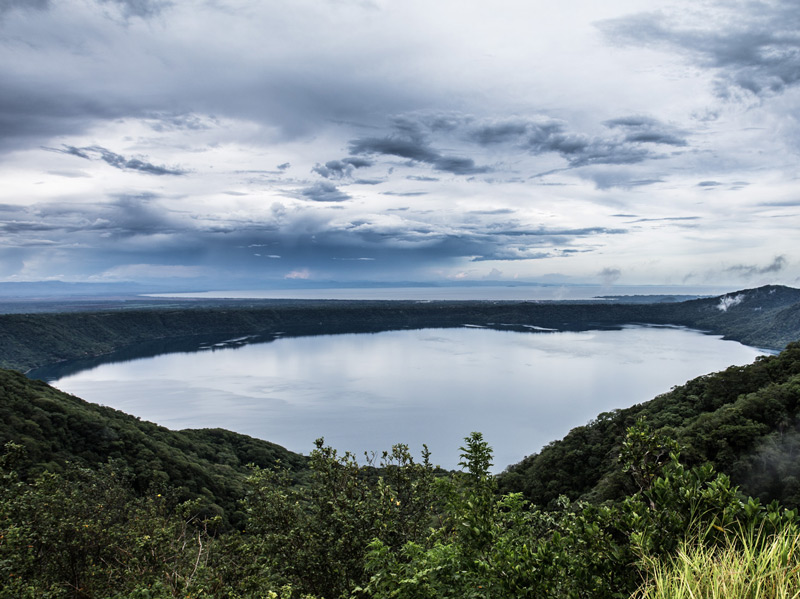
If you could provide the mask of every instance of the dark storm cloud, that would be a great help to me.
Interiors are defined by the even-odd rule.
[[[49,0],[0,0],[0,18],[6,13],[16,9],[39,10],[45,10],[49,8],[51,1]]]
[[[713,7],[728,12],[726,26],[709,29],[706,22],[699,22],[694,27],[680,24],[669,15],[660,13],[645,13],[602,22],[599,26],[610,40],[616,43],[644,46],[659,46],[692,56],[699,65],[716,70],[718,77],[716,91],[721,97],[730,97],[733,89],[743,90],[759,96],[782,92],[787,87],[800,83],[800,11],[795,0],[775,0],[773,1],[726,4],[719,2]],[[715,20],[722,23],[718,15]]]
[[[640,116],[613,119],[603,123],[611,129],[621,129],[625,131],[625,141],[636,143],[652,143],[686,147],[687,143],[680,131],[653,118]]]
[[[263,267],[265,255],[282,257],[274,262],[272,276],[280,278],[292,269],[310,269],[314,272],[329,270],[331,257],[353,260],[367,256],[376,258],[375,275],[380,276],[388,267],[405,267],[423,260],[427,263],[440,263],[455,259],[468,259],[475,262],[543,259],[550,257],[565,257],[585,249],[580,244],[595,237],[625,232],[596,227],[564,228],[529,227],[513,222],[489,224],[429,223],[420,221],[421,212],[393,211],[397,218],[365,217],[348,222],[334,221],[318,213],[275,211],[275,219],[243,218],[236,222],[221,218],[216,225],[207,218],[202,222],[165,209],[157,193],[111,195],[104,203],[50,203],[24,207],[9,206],[3,213],[2,246],[9,249],[56,247],[70,256],[76,265],[89,256],[95,261],[116,265],[132,263],[128,248],[136,248],[135,264],[205,264],[210,267],[218,266],[230,273],[241,265],[244,270],[255,267],[247,260],[258,261]],[[348,196],[326,181],[305,191],[305,197],[319,201],[340,201]],[[254,247],[270,249],[254,256]],[[501,210],[493,213],[504,217],[507,213]]]
[[[592,170],[582,173],[583,178],[593,181],[599,190],[606,190],[614,188],[629,189],[662,183],[664,181],[658,178],[650,179],[636,179],[632,178],[631,173],[626,169],[604,169],[602,170]]]
[[[649,150],[631,145],[610,140],[593,140],[582,145],[576,144],[571,146],[571,149],[565,149],[561,152],[568,160],[571,167],[577,167],[593,165],[629,165],[636,164],[655,157]]]
[[[171,0],[96,0],[101,5],[111,5],[116,6],[121,9],[126,16],[137,16],[143,18],[148,18],[156,15],[173,4]],[[53,0],[0,0],[0,16],[5,12],[15,8],[37,9],[41,10],[50,8]]]
[[[484,215],[502,215],[513,214],[517,211],[510,209],[488,209],[486,210],[473,210],[469,211],[469,214]]]
[[[484,227],[477,230],[461,232],[450,241],[450,246],[463,244],[461,255],[472,256],[471,261],[476,262],[493,260],[502,261],[512,261],[565,256],[572,252],[578,251],[569,247],[585,238],[591,238],[599,235],[624,234],[625,230],[613,230],[597,227],[574,229],[548,229],[543,227],[536,229],[512,229],[500,228],[493,230],[489,227]]]
[[[188,131],[199,131],[211,129],[211,125],[203,119],[196,115],[191,114],[158,114],[148,115],[149,125],[154,131],[161,132],[181,130]],[[211,123],[216,124],[216,119],[210,118]]]
[[[470,175],[486,173],[492,170],[487,166],[476,166],[474,159],[456,156],[445,155],[432,147],[429,138],[431,133],[452,132],[468,119],[467,116],[445,114],[417,114],[396,116],[390,120],[395,133],[382,137],[366,137],[350,141],[350,155],[386,155],[395,156],[417,162],[431,165],[436,170],[458,175]]]
[[[527,136],[536,135],[545,137],[563,131],[563,124],[554,122],[542,124],[523,120],[514,119],[491,123],[484,123],[478,126],[471,132],[471,136],[476,143],[482,146],[505,143],[516,143]]]
[[[127,158],[100,146],[76,147],[67,145],[63,145],[61,149],[55,148],[42,148],[47,150],[75,156],[89,160],[93,160],[98,159],[115,168],[122,170],[132,170],[154,175],[171,175],[178,176],[187,174],[188,171],[175,167],[170,168],[163,165],[155,165],[140,158]]]
[[[300,193],[305,198],[317,202],[342,202],[351,199],[350,195],[338,189],[336,185],[327,181],[320,181],[304,189]]]
[[[591,136],[570,130],[565,122],[547,117],[514,117],[502,119],[477,118],[459,113],[414,113],[390,118],[391,133],[384,136],[372,136],[355,139],[350,142],[350,152],[352,156],[373,155],[397,156],[414,162],[431,165],[434,169],[459,175],[471,175],[492,172],[492,167],[476,165],[472,158],[446,155],[435,148],[431,139],[453,139],[486,148],[497,146],[510,146],[533,155],[558,154],[567,161],[569,169],[597,165],[631,165],[662,157],[653,151],[652,146],[685,147],[687,143],[683,132],[654,118],[643,116],[630,116],[609,120],[603,124],[610,130],[607,136]],[[333,160],[334,168],[318,165],[314,170],[327,178],[346,176],[345,165],[338,166]],[[659,180],[626,181],[626,186],[651,184]]]
[[[0,72],[0,151],[13,151],[22,147],[35,147],[61,135],[81,135],[98,123],[126,117],[147,118],[152,115],[154,95],[148,85],[140,85],[133,89],[125,89],[126,69],[135,68],[138,59],[136,50],[127,49],[134,55],[116,56],[114,48],[107,48],[101,59],[104,64],[113,65],[107,73],[89,75],[95,68],[89,66],[94,56],[93,47],[100,35],[114,36],[110,29],[118,25],[110,22],[101,27],[77,16],[74,23],[60,22],[60,11],[67,3],[38,0],[0,0],[0,26],[9,22],[3,17],[12,13],[29,24],[37,22],[39,39],[18,39],[14,31],[4,30],[0,34],[6,43],[4,47],[12,53],[5,56],[6,62]],[[114,0],[112,4],[128,16],[153,16],[165,7],[167,3],[136,0],[127,2]],[[87,2],[74,9],[95,13],[108,13],[112,3]],[[20,52],[25,68],[16,68],[15,63]],[[153,86],[160,85],[154,75]],[[16,14],[23,9],[30,14]],[[63,65],[60,57],[62,53],[66,59]],[[81,66],[76,68],[76,56]],[[34,14],[31,9],[41,11]]]
[[[402,139],[394,137],[385,137],[381,138],[370,137],[355,140],[350,142],[350,152],[355,155],[364,154],[380,154],[397,156],[419,162],[428,163],[433,163],[441,156],[428,146],[427,142],[416,139]]]
[[[458,175],[463,175],[480,174],[489,172],[493,169],[487,166],[476,166],[473,159],[448,156],[440,156],[437,160],[433,162],[433,167],[437,170],[448,172]]]
[[[366,251],[382,260],[390,259],[412,265],[421,256],[432,262],[467,258],[471,261],[542,259],[548,257],[563,257],[582,250],[575,245],[602,235],[624,233],[624,230],[612,230],[596,227],[572,229],[559,229],[515,227],[513,223],[501,223],[496,226],[428,223],[417,220],[419,213],[412,214],[403,209],[403,215],[389,221],[367,217],[315,230],[312,239],[304,243],[300,241],[307,232],[297,228],[299,236],[289,247],[296,248],[302,246],[320,259],[324,256],[340,255],[349,248],[355,253],[363,256]],[[289,249],[281,253],[297,253],[296,249]],[[289,231],[282,231],[282,235],[289,235]]]
[[[354,140],[350,142],[350,152],[354,155],[366,154],[371,155],[376,154],[396,156],[418,162],[429,164],[436,170],[447,172],[458,175],[464,175],[479,174],[489,172],[491,168],[484,166],[476,166],[473,159],[450,156],[446,156],[431,148],[427,141],[410,137],[405,139],[392,136],[380,137],[382,138],[371,137]]]
[[[158,15],[165,9],[172,5],[172,2],[167,0],[99,0],[101,4],[114,5],[118,6],[127,17],[134,16],[142,18],[149,18]]]
[[[13,30],[0,32],[6,50],[0,73],[0,152],[53,144],[54,137],[82,135],[100,123],[109,123],[116,119],[142,119],[146,124],[154,115],[191,112],[243,121],[275,130],[271,142],[293,140],[317,133],[323,123],[353,119],[378,106],[389,115],[408,108],[410,99],[420,95],[420,88],[396,85],[390,80],[381,85],[358,71],[343,77],[341,59],[334,53],[318,58],[314,43],[296,50],[305,58],[302,69],[275,57],[253,38],[226,44],[230,30],[202,38],[205,26],[226,9],[223,2],[200,2],[195,6],[151,0],[83,0],[74,3],[33,0],[1,0],[0,25],[11,22],[5,16],[23,19],[30,39],[16,39]],[[266,22],[264,28],[277,27],[272,42],[291,48],[297,35],[281,31],[280,18]],[[231,12],[231,19],[263,18],[266,8],[257,4]],[[136,24],[139,18],[170,18],[174,7],[175,21],[164,27]],[[41,19],[27,9],[31,6],[52,7]],[[241,42],[242,56],[230,49]],[[174,127],[174,123],[165,122],[154,127]],[[129,25],[120,20],[134,19]],[[15,65],[19,58],[25,66]]]
[[[732,266],[726,269],[726,272],[735,273],[746,277],[750,277],[781,272],[786,267],[787,263],[786,256],[780,255],[775,257],[771,263],[765,266],[750,265],[742,264]]]
[[[82,133],[98,120],[114,119],[124,116],[127,111],[123,105],[114,106],[99,99],[79,98],[69,90],[33,89],[34,85],[19,81],[12,77],[6,77],[0,87],[0,150],[14,150],[32,139],[46,139],[55,136]]]
[[[545,118],[519,118],[470,122],[467,126],[467,138],[482,146],[509,144],[519,147],[535,155],[554,153],[561,155],[573,168],[599,164],[636,164],[656,156],[641,143],[676,145],[686,145],[685,141],[673,130],[655,120],[644,117],[628,117],[605,122],[610,129],[621,128],[624,132],[622,137],[598,137],[569,131],[564,121]]]
[[[492,233],[509,238],[522,237],[539,240],[543,240],[549,243],[562,244],[568,244],[577,238],[594,236],[599,235],[618,235],[627,233],[627,229],[610,229],[603,227],[588,227],[573,229],[553,229],[541,227],[534,229],[529,228],[517,229],[506,229],[500,228],[496,230],[489,229]]]
[[[24,234],[32,232],[48,232],[48,244],[68,248],[91,240],[89,244],[103,246],[117,240],[139,236],[172,235],[180,232],[181,227],[157,205],[158,195],[146,193],[142,194],[120,194],[109,198],[105,203],[71,203],[65,202],[37,204],[18,208],[4,215],[0,228],[7,237],[5,245],[24,246],[26,240]]]
[[[138,194],[118,194],[110,198],[109,202],[95,206],[78,205],[70,206],[50,205],[41,208],[40,214],[43,219],[63,219],[68,224],[71,220],[74,230],[96,231],[111,237],[121,238],[142,235],[173,234],[181,230],[181,226],[174,222],[169,213],[163,210],[157,203],[159,196],[151,193],[142,193]]]
[[[0,230],[8,234],[14,234],[34,231],[39,232],[56,230],[60,227],[40,222],[27,222],[13,221],[11,222],[0,222]]]
[[[472,258],[470,262],[502,261],[537,260],[555,257],[555,253],[551,251],[532,251],[527,247],[518,247],[511,245],[507,245],[485,255],[477,256]]]
[[[687,145],[685,139],[669,134],[651,131],[636,131],[626,135],[625,140],[630,142],[663,144],[679,146],[683,146]]]
[[[355,169],[368,167],[373,165],[373,161],[360,157],[349,157],[338,160],[327,161],[324,165],[316,164],[312,169],[312,171],[327,179],[333,179],[338,180],[352,177],[353,173]]]

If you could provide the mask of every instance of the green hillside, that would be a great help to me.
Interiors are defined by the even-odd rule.
[[[702,330],[718,333],[747,345],[775,349],[781,349],[793,341],[800,340],[800,290],[782,286],[766,286],[755,289],[744,290],[713,298],[692,300],[678,304],[669,304],[661,306],[663,317],[670,322]]]
[[[110,460],[119,460],[130,478],[135,491],[141,494],[152,487],[178,489],[181,499],[201,498],[209,513],[219,513],[234,521],[241,518],[236,503],[244,495],[243,482],[249,471],[246,466],[251,463],[264,468],[273,468],[278,462],[296,472],[305,468],[308,459],[271,443],[221,429],[172,431],[113,409],[96,405],[59,391],[40,381],[33,381],[14,371],[0,369],[0,444],[11,442],[23,445],[26,458],[19,471],[27,477],[46,470],[60,473],[69,462],[96,468]]]
[[[519,491],[535,503],[547,505],[562,495],[596,501],[620,498],[631,491],[630,482],[621,474],[618,460],[626,430],[642,417],[654,429],[675,438],[683,448],[682,455],[691,464],[708,462],[729,475],[744,493],[767,501],[776,499],[789,506],[800,506],[800,399],[800,343],[792,343],[779,356],[760,357],[751,365],[731,367],[721,372],[699,377],[649,401],[629,408],[601,414],[585,426],[575,428],[563,439],[549,444],[539,452],[508,468],[500,477],[500,486],[505,492]]]

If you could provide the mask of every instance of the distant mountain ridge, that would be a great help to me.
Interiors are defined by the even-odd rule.
[[[683,303],[663,306],[665,314],[677,324],[723,334],[727,338],[734,339],[744,344],[774,349],[779,349],[794,341],[800,340],[800,289],[778,286],[765,286],[757,288],[739,291],[712,298],[692,300]]]
[[[781,286],[766,286],[710,298],[678,302],[637,303],[558,301],[523,302],[463,301],[345,301],[321,300],[228,302],[215,306],[188,303],[165,307],[77,312],[0,315],[0,367],[24,371],[49,364],[101,355],[155,340],[171,340],[201,335],[218,341],[237,336],[253,336],[264,339],[279,333],[286,336],[367,332],[414,328],[457,327],[467,324],[531,332],[529,326],[565,331],[613,328],[633,324],[679,325],[702,330],[757,347],[779,350],[800,337],[800,290]]]

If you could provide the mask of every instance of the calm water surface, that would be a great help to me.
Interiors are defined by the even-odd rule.
[[[737,343],[683,329],[632,327],[621,330],[574,333],[517,333],[478,328],[437,329],[277,339],[273,342],[166,355],[120,363],[109,363],[56,380],[54,386],[92,402],[110,406],[173,429],[221,427],[278,443],[296,452],[308,453],[319,436],[341,451],[381,451],[396,443],[407,443],[417,456],[424,442],[431,448],[433,461],[449,468],[456,467],[460,444],[471,431],[481,431],[495,451],[495,471],[499,471],[603,412],[645,401],[699,375],[750,362],[763,352]]]

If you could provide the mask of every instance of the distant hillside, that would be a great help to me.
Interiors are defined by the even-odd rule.
[[[0,444],[14,442],[25,446],[27,460],[22,470],[32,475],[42,470],[60,471],[68,460],[95,467],[111,459],[122,461],[133,478],[134,487],[141,493],[153,484],[179,488],[183,498],[204,497],[210,512],[222,512],[231,522],[239,519],[237,503],[244,495],[243,481],[248,472],[247,464],[252,463],[265,468],[274,467],[278,461],[296,472],[305,468],[306,458],[274,444],[220,429],[172,431],[113,409],[96,405],[59,391],[40,381],[33,381],[14,371],[0,369]]]
[[[710,461],[719,471],[727,473],[743,492],[766,501],[776,499],[788,507],[800,507],[800,349],[800,343],[792,343],[778,356],[760,357],[752,365],[731,367],[721,372],[698,377],[652,400],[629,408],[601,414],[587,425],[575,428],[563,439],[549,444],[539,452],[508,468],[500,477],[500,487],[505,492],[518,491],[534,502],[545,505],[562,495],[593,500],[617,499],[631,492],[629,477],[624,476],[617,460],[627,428],[643,416],[653,430],[661,430],[679,441],[683,448],[683,456],[691,465]],[[699,307],[712,306],[710,302],[700,302]]]
[[[268,337],[279,332],[286,335],[305,335],[378,331],[409,328],[454,327],[468,324],[525,331],[531,326],[570,331],[619,327],[628,324],[667,324],[694,327],[762,348],[781,349],[792,341],[800,339],[800,290],[783,287],[769,286],[713,298],[674,303],[564,302],[490,302],[486,301],[430,302],[393,301],[285,301],[254,305],[248,302],[217,307],[183,307],[70,313],[0,314],[0,367],[24,370],[68,360],[98,356],[156,340],[172,340],[201,335],[207,340],[221,340],[236,336],[252,335]]]
[[[800,290],[781,286],[766,286],[758,288],[740,291],[713,298],[693,300],[682,303],[662,306],[664,317],[673,323],[718,333],[747,345],[766,348],[779,349],[794,341],[800,340]]]

